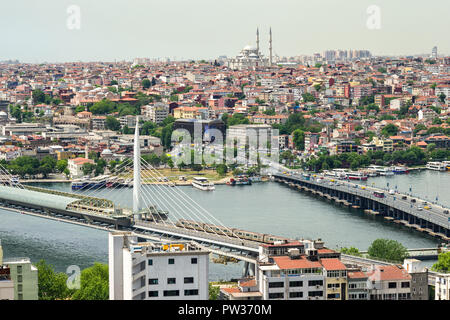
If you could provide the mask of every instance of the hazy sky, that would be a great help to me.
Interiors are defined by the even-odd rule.
[[[429,53],[436,44],[440,54],[448,54],[450,50],[449,34],[450,28],[450,1],[446,0],[230,0],[16,0],[3,0],[0,9],[0,59],[18,59],[25,62],[99,61],[128,60],[138,57],[158,57],[206,59],[216,58],[220,55],[234,56],[247,44],[255,45],[256,26],[260,29],[261,49],[266,55],[268,50],[268,30],[272,27],[274,53],[284,57],[319,52],[329,49],[368,49],[374,54],[387,55]],[[67,27],[68,14],[66,9],[71,5],[78,5],[81,11],[81,28],[72,30]],[[370,15],[366,11],[371,4],[380,7],[380,29],[368,29],[367,24]]]

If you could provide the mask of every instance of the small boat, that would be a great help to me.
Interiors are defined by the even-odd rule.
[[[10,179],[10,181],[11,185],[15,185],[19,184],[20,180],[19,181],[19,176],[15,175],[16,176],[12,176]]]
[[[404,174],[408,173],[408,171],[406,167],[401,166],[398,166],[394,167],[392,171],[395,173],[393,174]]]
[[[227,185],[235,186],[236,185],[250,185],[252,184],[252,180],[249,178],[245,176],[237,176],[239,177],[231,178],[227,183]]]
[[[205,191],[211,191],[215,190],[215,187],[213,183],[207,180],[209,179],[202,177],[194,177],[192,182],[192,186],[198,189]]]

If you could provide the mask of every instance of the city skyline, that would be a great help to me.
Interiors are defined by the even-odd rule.
[[[56,2],[46,0],[26,5],[29,10],[24,11],[19,3],[6,3],[0,15],[0,24],[7,32],[4,36],[0,60],[16,59],[28,63],[86,61],[98,61],[131,60],[136,58],[207,59],[213,59],[223,55],[233,57],[246,45],[255,46],[255,30],[259,27],[261,52],[268,56],[269,27],[273,31],[273,54],[282,57],[309,55],[331,49],[366,49],[379,56],[430,54],[433,47],[437,46],[439,55],[449,53],[450,45],[444,42],[445,32],[450,26],[446,14],[450,9],[450,4],[432,1],[425,7],[417,1],[409,1],[407,8],[401,3],[359,1],[349,0],[344,3],[327,0],[317,3],[294,3],[284,0],[274,5],[268,1],[257,2],[252,0],[241,3],[232,0],[225,6],[213,6],[204,0],[188,3],[175,0],[154,4],[139,0],[134,0],[134,6],[117,1],[100,1],[93,3],[81,0],[74,4],[65,0]],[[294,18],[286,19],[286,12],[299,12]],[[420,18],[421,24],[415,22]]]

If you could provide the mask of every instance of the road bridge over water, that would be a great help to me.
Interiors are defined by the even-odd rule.
[[[372,187],[359,185],[346,181],[337,180],[325,177],[306,176],[302,174],[294,173],[277,173],[273,175],[275,181],[283,183],[292,188],[310,193],[349,207],[363,210],[370,214],[383,216],[387,222],[388,221],[406,226],[428,234],[446,241],[450,241],[450,216],[448,212],[449,209],[436,204],[432,204],[422,199],[395,192],[391,193],[384,190]]]

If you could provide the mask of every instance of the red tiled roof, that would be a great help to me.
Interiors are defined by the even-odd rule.
[[[346,268],[345,266],[339,259],[335,258],[326,258],[320,260],[320,261],[322,265],[327,271],[340,270],[346,270]]]
[[[319,268],[323,266],[317,261],[312,261],[308,260],[303,256],[302,256],[298,259],[292,259],[288,256],[281,256],[277,257],[273,257],[274,262],[275,262],[280,269],[296,269],[315,268]]]

